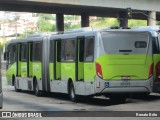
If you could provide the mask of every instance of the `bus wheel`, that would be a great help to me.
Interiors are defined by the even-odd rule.
[[[75,91],[73,83],[71,82],[69,86],[69,96],[71,101],[74,102],[76,101],[77,97],[75,93]]]
[[[41,96],[41,92],[40,91],[36,80],[35,79],[34,88],[34,92],[36,96]]]
[[[16,80],[14,80],[14,87],[16,92],[20,92],[21,90],[22,89],[18,89],[16,85]]]

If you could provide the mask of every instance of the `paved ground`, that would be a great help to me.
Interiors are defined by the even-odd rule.
[[[110,101],[107,98],[103,97],[95,97],[91,99],[84,98],[78,103],[74,103],[69,100],[67,95],[59,94],[51,94],[40,97],[38,97],[34,96],[32,92],[25,92],[27,91],[19,92],[15,92],[13,87],[11,86],[6,85],[6,81],[4,77],[3,80],[3,91],[4,101],[3,108],[1,111],[47,111],[127,111],[160,111],[160,95],[158,94],[152,94],[149,96],[145,98],[132,98],[127,99],[127,102],[123,104],[115,104]],[[118,120],[119,120],[119,116],[118,118],[114,118]],[[147,119],[151,119],[152,118],[149,118]],[[154,118],[153,119],[157,119],[155,118]]]

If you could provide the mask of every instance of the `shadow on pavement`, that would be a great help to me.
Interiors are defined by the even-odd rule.
[[[141,102],[142,100],[145,101],[152,101],[150,102],[157,100],[159,100],[160,98],[160,96],[154,95],[146,95],[136,94],[138,95],[131,96],[127,99],[125,103],[120,103],[119,104],[118,99],[116,103],[109,100],[110,99],[102,96],[101,96],[90,98],[92,97],[85,97],[83,96],[79,97],[78,101],[74,103],[77,104],[75,103],[80,103],[88,105],[101,106],[111,106],[121,104],[126,104],[130,103]],[[63,100],[66,101],[70,102],[70,100],[67,94],[57,93],[45,93],[44,95],[43,93],[41,97],[47,97],[52,99],[53,98],[57,100],[62,100],[62,102],[58,103],[61,104],[68,104],[64,102],[63,101]],[[35,94],[32,92],[25,91],[21,91],[21,93],[25,93],[33,95]]]

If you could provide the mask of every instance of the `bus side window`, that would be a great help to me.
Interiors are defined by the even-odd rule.
[[[29,49],[30,53],[30,61],[33,61],[33,43],[30,43],[30,51]]]
[[[80,41],[79,46],[80,47],[79,50],[79,60],[80,62],[84,62],[84,54],[85,42],[84,44],[85,40],[85,36],[84,38],[79,38]]]
[[[151,49],[153,49],[153,53],[156,54],[160,53],[159,46],[159,42],[158,38],[154,37],[151,38],[153,39],[152,42],[153,46],[152,44],[153,48]]]
[[[36,42],[34,43],[33,44],[33,61],[37,61],[41,62],[42,60],[42,42]]]
[[[61,62],[61,40],[57,41],[57,61],[60,62]]]
[[[87,37],[85,41],[85,54],[84,61],[87,62],[93,62],[94,58],[94,37]]]
[[[63,40],[62,43],[62,61],[68,61],[66,62],[73,61],[71,62],[75,61],[75,40],[73,39],[69,39],[71,40]]]
[[[8,60],[8,64],[11,64],[11,54],[12,48],[11,50],[12,46],[13,45],[8,45],[7,49],[8,53],[7,60]]]
[[[54,40],[53,40],[51,41],[50,42],[50,59],[49,57],[51,63],[52,62],[54,61]]]
[[[14,45],[13,46],[12,52],[14,52],[12,54],[13,58],[12,56],[13,62],[16,62],[16,58],[17,54],[16,56],[17,47],[18,46]]]
[[[20,54],[20,60],[24,62],[28,61],[27,60],[27,44],[21,44],[21,54],[20,52],[21,56]]]

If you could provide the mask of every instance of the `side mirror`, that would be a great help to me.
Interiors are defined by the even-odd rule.
[[[9,56],[8,52],[5,52],[4,55],[4,60],[8,60]]]

